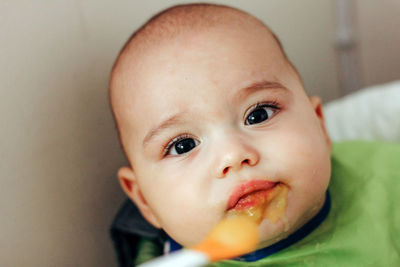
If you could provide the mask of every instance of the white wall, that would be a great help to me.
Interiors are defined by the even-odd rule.
[[[131,32],[157,11],[172,4],[185,1],[138,1],[76,0],[72,1],[20,0],[0,0],[0,178],[0,266],[116,266],[113,249],[108,234],[108,227],[123,198],[115,174],[118,167],[125,162],[118,144],[107,102],[107,85],[109,70],[120,48]],[[309,93],[322,95],[324,101],[338,97],[333,41],[334,35],[332,4],[330,0],[275,0],[229,1],[214,1],[231,4],[249,11],[269,24],[281,38],[288,53],[303,76]],[[359,15],[360,22],[370,26],[361,26],[362,58],[367,83],[383,82],[389,79],[399,78],[399,29],[400,21],[398,0],[379,1],[379,5],[370,0],[362,0],[368,3],[361,11],[367,13],[369,18]]]

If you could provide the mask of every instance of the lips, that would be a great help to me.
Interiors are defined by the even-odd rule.
[[[236,210],[240,210],[255,206],[260,203],[266,198],[269,193],[278,183],[264,180],[254,180],[237,186],[230,197],[228,201],[227,210],[235,209]]]

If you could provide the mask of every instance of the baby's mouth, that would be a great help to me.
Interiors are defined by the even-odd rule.
[[[228,202],[227,212],[226,216],[245,216],[249,217],[259,224],[264,218],[269,220],[270,222],[275,223],[281,218],[284,217],[286,208],[287,200],[288,186],[282,183],[276,182],[272,182],[261,180],[253,180],[248,183],[238,186],[232,194]]]
[[[267,197],[269,192],[279,183],[275,182],[272,182],[264,180],[253,180],[247,183],[242,184],[235,188],[234,192],[231,195],[228,202],[227,210],[241,210],[255,206],[261,203]]]

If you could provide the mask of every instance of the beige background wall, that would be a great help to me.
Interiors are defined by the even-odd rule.
[[[131,32],[155,12],[172,4],[186,1],[80,0],[71,1],[21,0],[0,0],[0,219],[0,266],[117,266],[108,233],[108,228],[113,216],[124,197],[115,178],[116,169],[125,162],[119,147],[107,103],[107,83],[109,70],[120,48]],[[246,10],[268,23],[281,38],[288,53],[303,76],[310,94],[320,94],[326,102],[339,96],[334,47],[334,33],[333,2],[328,0],[253,0],[249,1],[215,1],[219,3],[228,3]],[[400,26],[400,3],[396,0],[358,0],[359,9],[356,20],[359,26],[360,54],[365,85],[387,81],[400,78]]]
[[[365,85],[378,84],[393,80],[400,80],[400,1],[396,0],[381,0],[377,1],[371,0],[356,0],[357,14],[356,23],[358,27],[358,31],[362,76]]]

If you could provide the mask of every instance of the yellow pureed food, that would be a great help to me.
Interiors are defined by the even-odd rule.
[[[288,187],[284,184],[280,183],[268,192],[265,198],[261,196],[258,204],[244,209],[232,209],[227,212],[227,217],[244,216],[252,219],[254,222],[259,223],[264,219],[266,219],[273,223],[275,223],[284,216],[287,204]]]

